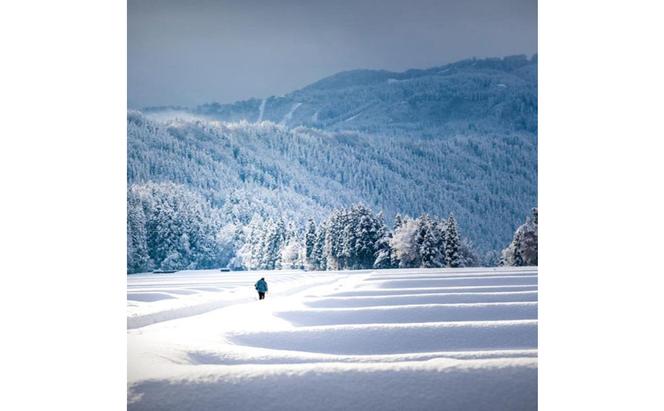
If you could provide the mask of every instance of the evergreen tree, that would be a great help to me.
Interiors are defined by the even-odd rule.
[[[354,263],[351,267],[361,269],[372,268],[375,261],[375,254],[377,250],[377,243],[380,237],[381,229],[379,219],[367,208],[359,204],[355,209],[357,216],[354,220],[357,225],[354,231],[356,238],[353,256]]]
[[[298,239],[301,231],[296,222],[289,220],[285,227],[285,241],[287,242],[293,239]]]
[[[393,268],[392,259],[393,251],[390,245],[391,233],[388,232],[384,222],[383,212],[381,211],[377,217],[378,226],[376,246],[375,259],[373,264],[373,268]]]
[[[445,259],[448,267],[458,267],[461,265],[461,261],[459,253],[460,241],[455,220],[452,214],[450,214],[447,221],[447,225],[445,233]]]
[[[304,248],[301,240],[296,237],[292,237],[285,242],[281,250],[278,266],[284,269],[300,269],[304,268]]]
[[[316,241],[316,226],[313,219],[309,219],[305,236],[305,260],[308,267],[314,267],[317,265],[314,261],[314,249]]]
[[[346,269],[371,268],[375,261],[378,241],[381,236],[381,230],[384,230],[384,223],[365,206],[359,204],[346,209],[335,210],[325,222],[326,228],[325,254],[326,258],[326,264],[329,269]]]
[[[526,223],[517,228],[514,235],[513,240],[502,252],[501,264],[509,266],[536,266],[538,263],[538,212],[536,207],[532,211],[532,216],[526,219]]]
[[[425,214],[415,220],[396,215],[396,228],[392,233],[386,228],[382,213],[375,214],[367,207],[361,204],[335,210],[317,227],[311,219],[304,230],[291,220],[286,224],[282,218],[266,218],[259,213],[248,214],[241,206],[242,201],[235,198],[223,209],[234,215],[223,215],[199,195],[182,186],[171,183],[150,183],[130,186],[127,199],[127,272],[138,272],[157,268],[168,269],[195,269],[228,266],[237,269],[270,269],[306,267],[311,270],[404,267],[438,267],[446,263],[450,266],[478,265],[472,244],[465,239],[460,242],[454,217],[442,221]],[[534,209],[533,215],[516,233],[505,264],[537,264],[537,215]]]
[[[142,206],[139,200],[133,196],[129,196],[127,206],[127,273],[145,272],[149,270],[148,264],[149,260],[147,245],[147,241],[145,229],[145,217]]]
[[[312,258],[313,268],[317,270],[327,270],[327,263],[325,255],[325,245],[326,231],[325,226],[321,224],[318,228],[312,253]]]
[[[538,208],[533,208],[531,217],[527,219],[523,232],[521,248],[521,255],[523,260],[523,264],[529,266],[538,266]]]
[[[400,228],[403,223],[403,219],[400,213],[398,213],[395,215],[394,222],[393,231],[395,231]]]
[[[417,242],[418,227],[419,225],[417,221],[408,219],[410,220],[404,220],[402,225],[394,232],[390,241],[390,245],[394,253],[394,260],[399,262],[397,267],[402,268],[419,267],[421,263],[419,249]]]
[[[420,261],[421,267],[429,268],[434,267],[439,267],[442,265],[439,244],[439,234],[433,220],[427,215],[427,214],[423,214],[418,220],[418,224],[417,245],[420,257]]]
[[[473,267],[480,266],[481,262],[479,257],[476,252],[473,242],[466,238],[462,238],[459,249],[460,263],[460,267]]]
[[[325,251],[326,265],[327,269],[333,270],[344,269],[344,251],[347,251],[350,247],[346,238],[347,233],[345,233],[347,216],[345,210],[334,210],[328,220],[325,239]]]
[[[128,194],[128,224],[130,224],[131,236],[129,240],[134,242],[129,249],[132,256],[127,259],[132,264],[137,265],[136,261],[144,261],[146,249],[149,259],[147,266],[151,268],[174,269],[189,269],[210,268],[218,265],[221,252],[218,236],[221,224],[216,210],[212,208],[206,200],[182,186],[171,183],[151,183],[140,186],[130,186]],[[138,238],[145,238],[145,246],[138,240]]]
[[[243,268],[240,255],[243,245],[246,241],[246,235],[241,224],[237,223],[228,223],[221,228],[217,236],[217,241],[220,247],[219,258],[221,265],[236,270],[242,269]]]
[[[267,223],[262,220],[258,215],[254,215],[246,228],[245,241],[238,253],[243,267],[249,270],[253,270],[262,268],[262,261],[265,238],[265,227]]]
[[[282,247],[285,243],[286,235],[286,228],[282,219],[278,219],[275,221],[269,220],[263,235],[261,251],[261,268],[269,270],[277,269],[281,268],[279,264]]]
[[[514,248],[513,265],[516,266],[523,266],[523,259],[521,253],[521,235],[517,235],[514,240]]]
[[[503,265],[501,263],[501,255],[498,251],[494,250],[493,250],[486,252],[482,258],[480,265],[484,267],[490,267]]]

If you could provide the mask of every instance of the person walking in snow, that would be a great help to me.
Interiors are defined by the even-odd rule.
[[[259,300],[263,300],[268,290],[268,286],[267,283],[264,278],[262,278],[255,284],[255,288],[257,291],[259,296]]]

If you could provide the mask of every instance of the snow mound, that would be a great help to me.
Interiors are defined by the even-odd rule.
[[[261,332],[234,335],[231,339],[234,343],[265,348],[334,354],[391,354],[436,351],[486,350],[500,348],[508,349],[533,348],[537,347],[537,321],[488,321],[486,322],[456,322],[389,324],[361,324],[313,327],[303,327],[293,330]]]
[[[128,409],[155,410],[211,409],[236,410],[344,410],[452,410],[535,410],[537,406],[537,376],[536,359],[446,360],[438,359],[419,363],[381,364],[326,364],[325,368],[317,364],[302,364],[286,366],[243,366],[223,369],[218,372],[196,377],[184,377],[173,381],[157,380],[143,382],[135,387],[137,402],[129,405]]]
[[[130,277],[128,281],[129,317],[142,320],[128,321],[128,410],[226,409],[231,410],[405,410],[456,410],[537,409],[537,268],[474,269],[422,269],[351,272],[248,272],[242,273],[196,272]],[[256,302],[252,284],[263,275],[271,287],[266,300]],[[146,317],[160,320],[151,326]]]
[[[421,293],[389,295],[364,295],[344,297],[335,297],[312,299],[306,303],[309,307],[322,308],[349,307],[363,307],[392,305],[399,306],[417,304],[440,304],[463,303],[483,303],[506,302],[532,302],[537,301],[537,291],[518,291],[516,292],[469,292],[447,293]]]
[[[444,318],[446,322],[459,321],[485,321],[537,319],[537,302],[517,303],[509,302],[504,303],[434,304],[421,304],[390,306],[380,306],[357,308],[312,309],[277,313],[278,316],[296,325],[328,325],[394,323],[437,322]]]

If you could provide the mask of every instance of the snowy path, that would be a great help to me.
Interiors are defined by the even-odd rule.
[[[178,306],[184,315],[169,320],[128,330],[129,410],[229,409],[290,410],[344,409],[419,410],[443,409],[454,410],[537,409],[537,273],[536,268],[436,269],[306,273],[300,272],[235,273],[195,272],[128,279],[129,316],[162,315]],[[266,301],[254,301],[252,283],[263,274],[271,286]],[[214,301],[222,308],[211,308],[196,316],[196,308]]]
[[[287,125],[290,120],[292,120],[292,118],[295,112],[302,104],[303,103],[295,103],[291,108],[289,112],[285,114],[280,123],[280,124],[285,125]]]
[[[261,274],[257,273],[231,272],[222,273],[215,270],[201,270],[199,271],[184,271],[173,274],[142,274],[129,276],[127,289],[128,311],[127,328],[132,329],[159,322],[201,314],[230,305],[255,301],[253,285]],[[306,273],[299,271],[281,271],[266,273],[271,279],[270,284],[282,296],[291,294],[320,283],[338,280],[338,275],[326,275],[326,273]]]
[[[259,114],[258,118],[256,122],[261,122],[263,119],[264,114],[267,100],[265,97],[261,102],[260,106],[259,107]]]

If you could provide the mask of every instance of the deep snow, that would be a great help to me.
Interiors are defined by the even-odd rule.
[[[424,269],[327,272],[274,271],[268,272],[237,272],[197,271],[168,274],[133,275],[128,277],[128,410],[175,410],[198,409],[233,410],[355,410],[429,410],[434,409],[457,410],[537,409],[537,268],[463,269]],[[267,301],[257,301],[252,284],[263,275],[271,286]]]

